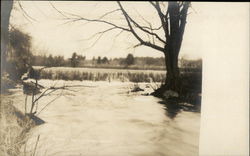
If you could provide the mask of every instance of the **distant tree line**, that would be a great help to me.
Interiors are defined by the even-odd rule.
[[[183,68],[197,68],[201,69],[202,67],[202,59],[190,60],[186,60],[188,59],[181,58],[179,61],[180,67]]]
[[[48,55],[50,56],[43,55],[39,55],[41,56],[33,56],[33,60],[36,60],[33,63],[33,65],[42,66],[46,66],[50,67],[55,66],[64,66],[65,64],[65,60],[63,56],[56,56]]]
[[[78,55],[75,51],[72,55],[72,57],[68,59],[65,59],[64,56],[59,56],[61,55],[56,56],[52,56],[51,54],[47,56],[48,55],[42,55],[32,56],[35,61],[34,60],[33,65],[38,66],[46,66],[51,67],[66,66],[77,67],[81,66],[81,62],[82,63],[85,61],[86,57],[81,55]]]
[[[92,60],[94,64],[109,64],[110,62],[110,61],[107,57],[103,57],[103,58],[99,56],[98,57],[96,61],[94,57]]]
[[[34,60],[33,65],[40,66],[46,66],[50,67],[65,66],[75,67],[94,66],[108,65],[111,66],[122,66],[126,67],[135,65],[140,66],[164,66],[164,58],[162,57],[157,58],[149,57],[135,57],[131,54],[128,54],[126,58],[110,58],[98,56],[97,58],[93,57],[92,59],[86,59],[86,57],[78,54],[74,52],[71,57],[72,58],[66,59],[62,56],[52,56],[51,54],[47,56],[45,55],[32,56],[35,61]]]
[[[164,57],[156,57],[158,58],[150,57],[134,57],[133,54],[128,54],[127,57],[123,58],[110,58],[98,56],[98,58],[94,57],[91,59],[86,59],[86,57],[75,52],[74,52],[71,57],[72,58],[66,59],[62,56],[54,56],[50,55],[46,56],[47,55],[39,56],[32,56],[34,61],[33,65],[41,66],[56,67],[60,66],[75,67],[108,67],[113,68],[111,67],[118,68],[131,68],[136,67],[145,69],[148,67],[154,67],[165,68],[165,62]],[[201,68],[202,66],[202,61],[201,59],[195,60],[187,60],[183,58],[178,61],[180,62],[179,63],[181,68]]]

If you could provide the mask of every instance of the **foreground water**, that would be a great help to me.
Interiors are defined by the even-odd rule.
[[[68,90],[58,91],[40,100],[37,110],[38,112],[53,99],[57,98],[54,102],[48,105],[38,116],[47,123],[38,126],[33,129],[27,146],[30,150],[34,149],[35,143],[38,135],[40,135],[40,139],[37,146],[36,156],[182,156],[193,156],[198,155],[199,125],[200,121],[200,114],[196,113],[181,111],[172,119],[168,118],[164,105],[159,104],[160,99],[150,96],[143,96],[139,94],[128,92],[133,85],[132,83],[111,82],[111,83],[106,82],[68,81],[59,81],[41,80],[40,83],[46,86],[57,85],[57,86],[68,85],[86,85],[94,87],[75,87]],[[12,90],[12,94],[9,97],[19,109],[23,110],[25,97],[22,92],[21,88]]]

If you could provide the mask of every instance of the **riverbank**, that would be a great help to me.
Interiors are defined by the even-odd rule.
[[[7,100],[4,96],[9,96],[7,95],[1,95],[0,112],[0,123],[1,127],[0,132],[0,155],[3,156],[32,156],[35,152],[34,150],[30,151],[26,151],[25,147],[27,142],[29,138],[29,132],[30,132],[32,128],[36,126],[36,123],[28,117],[26,116],[18,109],[13,105],[12,101]]]

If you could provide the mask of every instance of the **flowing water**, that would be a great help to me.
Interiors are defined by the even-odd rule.
[[[71,81],[61,81],[41,80],[40,83],[46,86],[57,85],[57,86],[68,85],[87,85],[93,87],[74,87],[69,90],[59,90],[51,95],[40,99],[37,110],[38,112],[53,99],[58,98],[48,106],[37,116],[47,122],[34,128],[31,133],[31,137],[27,145],[30,149],[34,148],[37,137],[40,134],[40,139],[37,146],[36,156],[182,156],[193,156],[198,155],[199,125],[200,121],[200,113],[187,112],[180,110],[174,119],[167,116],[166,108],[161,104],[159,99],[151,96],[145,96],[135,93],[128,92],[134,84],[128,82],[124,83],[118,82],[109,82]],[[12,90],[12,95],[8,96],[14,101],[14,104],[20,109],[24,109],[23,105],[25,97],[22,92],[21,88]]]

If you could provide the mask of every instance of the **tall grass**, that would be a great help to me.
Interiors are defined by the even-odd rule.
[[[0,155],[3,156],[33,156],[34,155],[34,151],[29,151],[29,152],[21,150],[24,149],[21,147],[25,146],[29,138],[28,134],[29,134],[30,129],[34,126],[33,122],[27,118],[22,118],[24,117],[21,112],[16,109],[12,104],[11,102],[7,102],[2,100],[2,96],[1,95],[0,112],[0,123],[1,127],[0,132]]]

